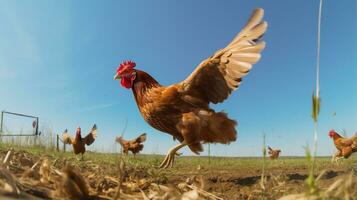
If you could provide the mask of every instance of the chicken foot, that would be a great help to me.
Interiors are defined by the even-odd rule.
[[[332,163],[336,163],[339,164],[341,162],[346,158],[342,157],[339,157],[333,156],[331,160]]]
[[[159,168],[163,168],[165,169],[169,167],[172,167],[174,162],[175,158],[176,155],[180,155],[177,152],[178,150],[187,145],[187,144],[184,140],[182,143],[169,150],[167,155],[166,156],[164,160],[159,167]]]

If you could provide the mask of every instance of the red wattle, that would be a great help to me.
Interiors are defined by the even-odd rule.
[[[126,77],[122,77],[121,81],[121,85],[126,88],[129,89],[131,88],[132,84],[132,80],[131,79]]]

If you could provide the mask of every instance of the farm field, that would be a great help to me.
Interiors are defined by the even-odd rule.
[[[212,157],[209,164],[208,158],[203,156],[193,157],[184,156],[177,158],[175,166],[167,170],[161,170],[157,168],[164,157],[159,155],[142,155],[123,157],[118,154],[110,154],[87,152],[82,162],[70,152],[58,152],[38,147],[20,148],[12,149],[4,144],[0,149],[0,159],[4,159],[10,149],[12,154],[2,168],[2,179],[0,185],[6,189],[1,190],[2,194],[8,194],[9,198],[20,194],[22,199],[82,199],[83,191],[72,185],[73,180],[78,185],[76,176],[82,177],[84,184],[88,191],[87,199],[111,199],[118,195],[118,185],[121,185],[119,199],[179,199],[191,195],[192,199],[276,199],[289,194],[304,193],[308,191],[305,181],[308,175],[307,160],[303,157],[282,157],[277,160],[266,160],[263,185],[261,180],[264,158],[244,158]],[[357,195],[355,190],[357,179],[357,156],[355,155],[339,164],[331,163],[331,157],[319,157],[316,161],[317,186],[322,194],[331,199],[356,199]],[[4,168],[8,168],[15,177],[16,184],[21,192],[19,194],[4,187]],[[195,198],[193,190],[198,191],[199,197]],[[325,192],[330,188],[330,194]],[[70,194],[75,196],[65,196]]]

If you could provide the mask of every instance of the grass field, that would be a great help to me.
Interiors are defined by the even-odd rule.
[[[116,196],[120,199],[181,199],[185,195],[195,199],[276,199],[291,194],[307,194],[309,190],[304,181],[308,176],[308,163],[305,157],[282,157],[277,160],[266,160],[264,174],[262,170],[264,158],[247,158],[211,157],[210,164],[207,157],[185,156],[177,158],[174,168],[163,170],[157,168],[164,157],[159,155],[143,155],[123,157],[118,154],[110,154],[90,152],[86,153],[82,162],[70,152],[59,152],[43,147],[21,147],[11,148],[10,144],[0,146],[0,157],[3,159],[8,151],[12,148],[12,155],[9,159],[7,167],[18,179],[22,191],[44,199],[51,198],[59,199],[64,198],[76,199],[65,189],[67,184],[62,182],[73,176],[65,176],[66,173],[74,173],[80,176],[87,188],[89,196],[93,199],[111,199]],[[315,194],[326,199],[356,199],[356,191],[352,188],[357,186],[357,156],[355,155],[339,164],[331,163],[331,157],[320,157],[316,159],[315,168],[315,177],[319,176],[317,182],[317,190]],[[351,180],[345,187],[340,181]],[[66,166],[71,166],[71,172],[66,171]],[[30,170],[32,175],[25,175]],[[47,164],[48,172],[44,173]],[[77,192],[79,196],[84,192]],[[37,161],[38,165],[32,167]],[[298,199],[295,195],[292,199]],[[330,188],[330,193],[326,192]]]

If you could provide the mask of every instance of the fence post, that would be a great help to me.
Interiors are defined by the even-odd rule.
[[[36,130],[35,134],[38,135],[39,134],[38,130],[39,132],[39,119],[40,118],[36,117],[36,127],[35,132]]]
[[[59,151],[59,136],[60,135],[56,134],[56,150]]]
[[[0,131],[2,134],[3,130],[3,121],[4,111],[2,111],[1,114],[1,118]]]
[[[208,162],[210,166],[211,163],[211,155],[210,142],[208,145]]]
[[[2,110],[1,115],[0,128],[0,143],[2,143],[2,139],[1,135],[3,134],[3,114],[4,114]]]

